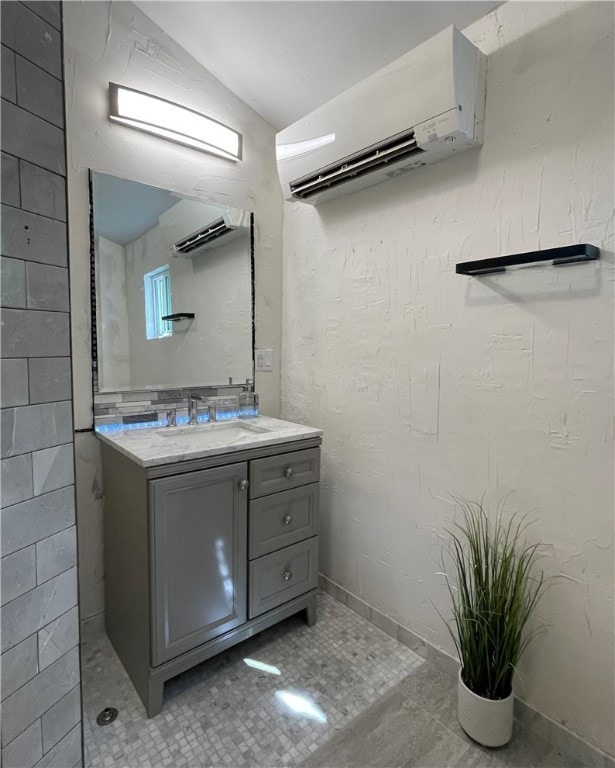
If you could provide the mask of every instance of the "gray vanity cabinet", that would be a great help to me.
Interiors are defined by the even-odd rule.
[[[153,664],[158,665],[246,622],[246,566],[247,516],[246,512],[247,462],[237,464],[154,480],[150,483],[152,546],[152,570],[154,590],[154,625]]]
[[[164,682],[291,615],[304,611],[308,625],[315,623],[318,568],[318,505],[320,437],[146,467],[105,442],[101,444],[104,486],[106,632],[151,717],[162,710]]]

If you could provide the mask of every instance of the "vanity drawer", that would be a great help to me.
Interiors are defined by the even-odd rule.
[[[249,557],[253,559],[316,535],[318,530],[319,484],[313,483],[304,486],[257,499],[250,502],[249,529]]]
[[[317,587],[318,581],[318,538],[314,537],[251,561],[250,566],[250,619],[274,608]]]
[[[308,449],[252,461],[250,465],[250,497],[255,498],[319,481],[320,475],[320,448]]]

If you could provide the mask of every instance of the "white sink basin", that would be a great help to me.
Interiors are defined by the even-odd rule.
[[[194,447],[201,446],[206,447],[211,445],[232,444],[253,436],[271,431],[264,427],[235,421],[227,423],[216,423],[163,429],[156,431],[158,435],[171,440],[176,443]]]

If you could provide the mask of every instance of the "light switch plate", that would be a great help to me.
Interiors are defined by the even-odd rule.
[[[255,349],[255,370],[262,372],[273,372],[273,349]]]

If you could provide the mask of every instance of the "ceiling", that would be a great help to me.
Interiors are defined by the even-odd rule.
[[[97,172],[91,172],[91,182],[93,209],[93,228],[95,237],[101,236],[119,245],[127,246],[153,228],[159,225],[166,228],[186,226],[187,230],[180,232],[185,237],[200,227],[212,223],[230,209],[226,206],[186,197],[177,193],[129,180]],[[181,199],[190,201],[189,209],[184,208],[184,214],[177,213],[163,224],[159,219],[161,215],[177,204]],[[241,213],[239,209],[235,208],[231,210]]]
[[[462,29],[493,10],[502,2],[452,0],[287,0],[135,0],[135,4],[229,89],[279,130],[287,126],[451,24]]]
[[[158,224],[159,216],[178,202],[178,196],[166,190],[97,172],[93,172],[91,178],[95,236],[99,235],[120,245],[126,246]]]

